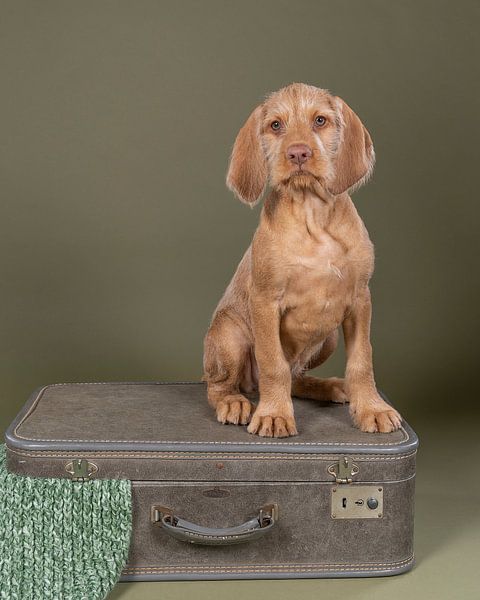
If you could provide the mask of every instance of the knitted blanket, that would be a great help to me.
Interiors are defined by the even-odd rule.
[[[64,479],[30,478],[7,473],[5,462],[5,447],[0,444],[0,598],[11,600],[93,600],[105,598],[116,583],[127,560],[131,531],[131,485],[129,480],[93,480],[82,483]]]

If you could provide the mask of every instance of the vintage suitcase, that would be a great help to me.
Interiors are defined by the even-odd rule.
[[[405,422],[401,430],[390,434],[367,434],[353,428],[347,406],[295,398],[294,403],[299,436],[287,438],[264,438],[247,433],[246,426],[220,425],[207,403],[205,383],[72,383],[48,385],[34,392],[6,434],[9,470],[18,474],[49,477],[100,478],[126,478],[132,480],[133,524],[129,561],[121,576],[123,580],[337,577],[392,575],[409,570],[413,564],[414,490],[417,436]]]

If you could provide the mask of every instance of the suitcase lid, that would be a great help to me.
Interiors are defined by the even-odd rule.
[[[180,452],[291,453],[328,454],[350,453],[361,454],[405,454],[415,450],[418,445],[417,435],[404,421],[400,430],[387,434],[362,432],[353,426],[347,405],[294,398],[294,406],[298,435],[286,438],[267,438],[249,434],[246,426],[226,425],[217,422],[214,411],[207,403],[206,383],[190,382],[175,383],[145,382],[108,382],[104,383],[62,383],[49,385],[36,389],[5,434],[7,448],[47,453],[52,451],[79,452],[117,451],[136,453]]]

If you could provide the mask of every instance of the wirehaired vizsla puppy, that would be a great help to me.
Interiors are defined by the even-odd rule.
[[[248,431],[263,436],[284,437],[297,434],[292,396],[336,402],[350,402],[350,411],[355,425],[367,432],[392,432],[400,427],[401,417],[377,392],[374,378],[370,337],[371,302],[368,284],[374,268],[374,250],[366,229],[349,195],[369,178],[375,158],[371,137],[359,118],[342,99],[314,86],[294,82],[267,97],[255,108],[238,134],[233,147],[227,177],[227,186],[244,202],[252,206],[260,199],[267,184],[270,188],[253,238],[214,313],[204,341],[204,379],[207,383],[209,405],[215,408],[218,422],[248,425]],[[304,373],[323,363],[336,348],[340,324],[343,329],[347,360],[345,378],[315,378]],[[256,409],[243,393],[258,391],[260,398]]]

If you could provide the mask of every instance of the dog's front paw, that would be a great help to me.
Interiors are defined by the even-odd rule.
[[[350,411],[355,425],[364,432],[373,432],[388,433],[398,430],[401,426],[402,417],[395,409],[388,404],[378,395],[373,400],[363,401],[358,401],[350,404]]]
[[[225,424],[227,423],[244,425],[249,423],[251,415],[254,409],[253,404],[246,398],[239,395],[238,399],[226,401],[220,400],[216,406],[216,415],[218,421]]]
[[[297,431],[294,416],[293,415],[286,415],[282,416],[273,414],[260,414],[257,408],[247,429],[248,433],[257,434],[264,437],[285,437],[297,435]]]

